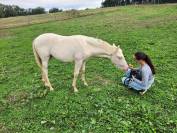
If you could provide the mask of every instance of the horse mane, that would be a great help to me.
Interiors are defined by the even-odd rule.
[[[88,37],[88,39],[86,41],[90,44],[95,47],[97,47],[101,48],[99,47],[104,48],[108,46],[109,48],[111,45],[105,41],[103,41],[103,40],[91,37]]]

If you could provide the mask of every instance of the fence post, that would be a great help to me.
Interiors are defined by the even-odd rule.
[[[30,25],[30,15],[27,15],[27,24]]]

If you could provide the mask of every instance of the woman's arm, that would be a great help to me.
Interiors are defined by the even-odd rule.
[[[129,64],[129,69],[134,70],[139,70],[140,68],[141,67],[135,68],[134,67],[132,64]]]
[[[149,75],[150,73],[146,70],[142,70],[142,81],[139,80],[135,78],[133,78],[134,81],[145,87],[148,85]]]

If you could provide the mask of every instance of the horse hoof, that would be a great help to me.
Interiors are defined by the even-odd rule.
[[[74,89],[74,93],[77,93],[78,91],[78,89]]]
[[[86,83],[83,84],[86,86],[88,86],[88,84]]]
[[[45,87],[49,87],[49,84],[47,83],[45,83]]]
[[[54,91],[54,89],[52,88],[50,88],[50,91]]]

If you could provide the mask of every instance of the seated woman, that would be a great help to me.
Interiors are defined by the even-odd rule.
[[[142,95],[145,94],[145,93],[151,86],[154,82],[155,69],[153,64],[152,63],[150,58],[149,57],[149,56],[142,52],[138,52],[134,54],[135,59],[140,65],[140,67],[136,69],[130,66],[128,70],[126,72],[125,77],[122,78],[122,80],[123,84],[127,86],[129,88],[131,88],[135,90],[140,91],[141,96]]]

